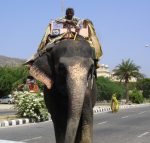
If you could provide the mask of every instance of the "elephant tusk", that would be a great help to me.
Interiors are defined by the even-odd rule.
[[[30,75],[32,75],[35,79],[40,81],[47,86],[48,89],[51,89],[53,82],[48,76],[39,70],[36,66],[33,65],[31,66],[29,71]]]

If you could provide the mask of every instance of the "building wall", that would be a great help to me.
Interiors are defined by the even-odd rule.
[[[97,70],[97,75],[98,77],[101,76],[110,78],[111,77],[111,73],[110,73],[108,65],[101,64],[99,68]]]
[[[119,81],[117,82],[121,81],[115,76],[114,77],[112,72],[110,72],[109,67],[108,65],[102,64],[101,64],[99,68],[97,70],[97,77],[101,76],[106,77],[112,80],[113,81]],[[136,82],[137,81],[136,78],[131,78],[129,82]]]

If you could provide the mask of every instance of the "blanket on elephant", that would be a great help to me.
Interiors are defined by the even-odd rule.
[[[89,20],[87,19],[82,21],[84,22],[82,23],[86,23],[86,26],[88,26],[89,36],[86,40],[90,43],[91,47],[95,49],[96,59],[100,59],[98,58],[102,56],[102,49],[99,41],[96,34],[93,23]],[[58,36],[54,38],[50,38],[50,37],[51,25],[49,24],[46,29],[45,33],[42,39],[40,45],[39,43],[38,51],[39,51],[45,48],[45,47],[48,43],[50,44],[61,41],[67,33],[63,33],[63,34]],[[76,36],[75,34],[74,36]]]

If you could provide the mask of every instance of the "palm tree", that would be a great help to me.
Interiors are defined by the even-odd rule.
[[[120,83],[122,81],[124,81],[125,85],[125,91],[126,99],[126,103],[128,103],[129,99],[129,95],[128,90],[129,92],[128,88],[128,84],[131,78],[135,78],[137,79],[142,78],[145,76],[139,72],[140,66],[135,65],[132,60],[128,59],[129,60],[122,60],[122,63],[116,66],[114,70],[113,69],[114,74],[113,75],[118,77],[120,79]]]

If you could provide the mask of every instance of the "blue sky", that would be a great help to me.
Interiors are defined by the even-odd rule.
[[[148,77],[150,77],[150,46],[145,47],[146,44],[150,45],[150,0],[64,0],[64,10],[68,7],[73,7],[75,11],[75,16],[82,18],[87,18],[92,20],[94,24],[97,34],[102,46],[103,55],[100,61],[101,64],[107,64],[111,71],[117,65],[121,63],[123,58],[125,60],[129,58],[137,65],[141,67],[140,71]],[[26,59],[35,53],[44,33],[45,29],[50,21],[51,20],[62,16],[62,0],[0,0],[0,55],[6,56]]]

